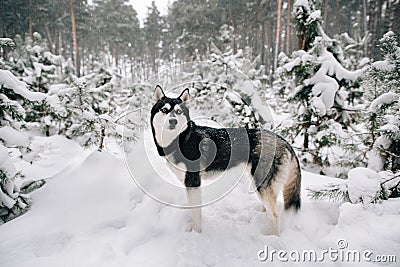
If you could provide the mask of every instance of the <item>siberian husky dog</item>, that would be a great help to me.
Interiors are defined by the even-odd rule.
[[[188,106],[189,96],[189,89],[185,89],[177,98],[166,97],[161,87],[157,84],[153,98],[154,104],[151,110],[151,128],[155,144],[159,155],[167,158],[167,165],[186,187],[192,220],[188,230],[194,230],[201,233],[201,178],[209,172],[222,172],[241,163],[246,164],[265,212],[270,222],[266,234],[279,235],[279,213],[276,206],[278,193],[283,190],[284,206],[285,210],[292,209],[296,211],[300,208],[300,202],[301,173],[298,159],[289,143],[279,136],[267,130],[242,128],[214,128],[196,125],[190,118]]]

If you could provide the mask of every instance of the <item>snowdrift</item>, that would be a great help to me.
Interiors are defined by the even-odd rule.
[[[282,214],[282,232],[279,237],[262,235],[262,229],[266,222],[256,195],[248,193],[248,179],[243,179],[234,190],[221,200],[203,208],[203,233],[185,232],[189,211],[168,206],[157,202],[143,193],[133,181],[123,160],[108,153],[96,151],[89,153],[75,148],[74,158],[79,160],[65,166],[57,165],[63,170],[53,176],[44,187],[33,194],[34,203],[30,211],[18,218],[0,226],[0,258],[1,266],[197,266],[256,266],[260,265],[281,266],[285,264],[276,258],[272,261],[261,262],[257,254],[267,246],[269,250],[314,250],[318,252],[328,248],[338,249],[338,240],[346,240],[349,249],[362,251],[369,250],[375,255],[396,255],[400,261],[400,232],[397,227],[400,213],[400,201],[392,200],[365,208],[360,204],[317,202],[308,200],[305,189],[312,186],[341,181],[336,179],[303,172],[302,196],[303,202],[301,211],[296,215]],[[351,263],[327,260],[323,262],[324,266],[373,266],[378,263],[362,262]],[[50,153],[65,146],[65,140],[53,138]],[[47,157],[47,162],[32,167],[39,173],[49,167],[52,160]],[[320,263],[299,262],[297,266],[315,266]],[[385,266],[399,266],[394,263],[386,263]],[[289,261],[289,266],[296,263]]]

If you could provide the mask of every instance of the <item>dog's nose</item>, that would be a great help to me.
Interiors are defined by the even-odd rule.
[[[176,126],[177,124],[177,119],[173,118],[171,118],[170,117],[169,122],[171,126]]]

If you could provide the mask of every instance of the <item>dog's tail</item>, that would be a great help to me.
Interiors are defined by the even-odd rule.
[[[300,165],[298,159],[293,151],[292,154],[289,169],[289,176],[287,182],[284,186],[283,194],[284,198],[284,204],[285,210],[292,208],[296,211],[300,209],[301,205],[301,176]]]

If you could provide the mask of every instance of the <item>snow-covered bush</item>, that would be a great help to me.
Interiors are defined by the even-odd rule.
[[[60,99],[60,108],[58,114],[62,128],[60,131],[65,133],[66,136],[75,140],[84,147],[97,146],[99,150],[103,149],[106,137],[112,136],[120,138],[123,133],[123,123],[116,112],[118,110],[116,106],[117,93],[115,91],[118,77],[106,70],[99,68],[100,74],[93,73],[80,78],[70,87],[52,91],[50,93],[56,96]],[[127,125],[126,130],[124,134],[125,140],[133,140],[137,137],[133,132],[132,125]]]
[[[367,98],[371,101],[366,115],[368,122],[367,127],[370,133],[370,145],[371,149],[368,154],[368,167],[378,171],[383,170],[389,170],[396,171],[400,170],[400,48],[397,43],[395,34],[390,31],[384,35],[380,42],[380,46],[384,60],[372,63],[367,69],[363,78],[363,85],[365,89]]]
[[[29,196],[25,193],[29,193],[31,186],[23,183],[23,177],[17,170],[14,163],[17,154],[23,156],[29,149],[29,140],[27,136],[21,132],[21,128],[26,112],[20,102],[41,102],[45,99],[46,95],[42,93],[28,91],[26,83],[19,81],[9,70],[0,70],[0,223],[10,220],[20,215],[28,209],[30,204]],[[38,181],[39,187],[42,185],[42,181]]]
[[[210,57],[207,62],[210,64],[207,74],[205,76],[207,81],[214,84],[222,85],[222,90],[224,103],[234,112],[239,121],[231,125],[239,125],[251,128],[258,127],[265,127],[272,124],[272,119],[265,106],[265,102],[263,105],[264,95],[260,94],[263,87],[263,83],[267,78],[264,74],[264,66],[259,66],[259,57],[253,59],[251,50],[248,46],[243,50],[239,49],[237,53],[234,53],[232,41],[233,39],[233,28],[227,25],[223,25],[220,30],[220,34],[215,42],[211,42],[211,52]]]
[[[50,52],[45,41],[44,41],[39,33],[35,32],[33,35],[33,40],[28,36],[25,37],[25,42],[18,34],[14,39],[16,44],[14,50],[10,52],[8,61],[4,62],[5,67],[27,84],[29,89],[34,92],[38,92],[47,93],[53,83],[60,83],[62,79],[62,70],[64,63],[64,59],[60,56],[55,55]],[[25,121],[27,122],[26,127],[38,129],[48,136],[51,134],[51,119],[53,109],[47,102],[37,103],[33,105],[29,102],[23,103],[26,112]]]

